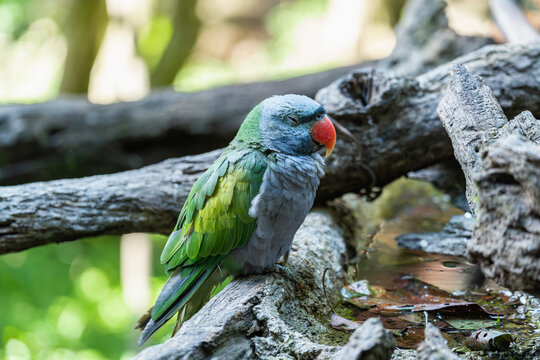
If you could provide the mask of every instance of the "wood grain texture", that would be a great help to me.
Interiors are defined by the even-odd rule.
[[[330,309],[326,304],[322,281],[324,269],[329,268],[326,278],[326,290],[331,299],[335,300],[339,299],[339,291],[344,279],[345,245],[341,231],[329,214],[325,212],[312,212],[295,236],[288,266],[294,275],[296,281],[279,274],[271,274],[242,277],[232,281],[226,288],[213,298],[195,315],[182,325],[178,333],[167,342],[147,348],[136,356],[135,360],[196,359],[268,359],[272,357],[302,359],[327,359],[338,350],[337,346],[327,345],[333,341],[327,327],[330,316]]]
[[[414,78],[374,69],[365,69],[353,72],[319,91],[316,98],[325,106],[329,113],[347,128],[356,138],[355,142],[344,136],[339,136],[334,152],[340,156],[329,157],[327,175],[332,181],[322,192],[323,196],[357,190],[368,185],[371,179],[369,175],[360,165],[360,159],[373,170],[377,177],[377,185],[381,186],[411,171],[418,170],[454,156],[452,144],[437,115],[437,107],[447,86],[452,63],[448,63]],[[527,109],[540,118],[540,42],[524,45],[508,45],[488,46],[454,60],[463,64],[471,71],[481,76],[491,89],[507,116],[514,116]]]
[[[0,187],[0,253],[16,251],[46,243],[73,240],[86,236],[146,231],[169,234],[184,200],[194,181],[217,158],[218,152],[174,159],[139,169],[116,174],[4,187]],[[397,76],[382,71],[354,72],[320,91],[318,98],[358,139],[358,144],[339,134],[334,154],[328,158],[326,173],[318,192],[317,201],[322,202],[350,191],[358,191],[371,185],[372,179],[361,163],[366,162],[376,174],[378,187],[408,173],[436,163],[453,156],[451,143],[437,116],[436,108],[448,81],[450,64],[446,64],[416,78]],[[502,109],[509,114],[520,112],[527,104],[533,113],[540,114],[540,91],[534,91],[540,82],[540,44],[508,45],[487,47],[458,59],[477,73],[483,74],[501,102]],[[373,82],[373,92],[367,102],[363,104],[361,92],[356,92],[367,82]]]
[[[493,93],[483,80],[469,71],[462,64],[455,64],[451,70],[451,80],[437,111],[452,141],[456,158],[460,163],[466,179],[469,208],[477,215],[471,240],[467,246],[469,256],[478,263],[486,276],[511,289],[528,290],[537,292],[540,287],[540,122],[529,111],[525,111],[509,121]]]
[[[116,172],[140,167],[169,158],[205,152],[225,146],[234,136],[242,120],[252,107],[265,98],[275,94],[298,93],[313,97],[319,89],[355,69],[375,66],[401,74],[418,75],[491,42],[488,38],[460,36],[449,28],[445,13],[445,2],[440,0],[413,0],[406,5],[396,30],[398,42],[394,51],[388,58],[284,80],[226,86],[193,93],[179,93],[170,89],[156,90],[140,101],[102,105],[91,104],[81,97],[67,97],[40,104],[0,106],[0,185],[12,185],[20,183]]]

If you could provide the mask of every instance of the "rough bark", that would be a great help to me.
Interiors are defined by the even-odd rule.
[[[474,262],[478,263],[486,276],[509,288],[517,290],[527,290],[537,294],[540,293],[540,145],[517,135],[512,135],[497,141],[484,152],[482,170],[476,175],[475,180],[478,187],[479,209],[472,238],[468,245],[468,254]]]
[[[85,236],[113,233],[122,233],[144,231],[168,233],[193,182],[214,160],[218,153],[211,153],[179,159],[173,159],[145,168],[112,175],[39,183],[9,187],[0,187],[0,252],[16,251],[44,243],[72,240]],[[415,79],[395,76],[382,72],[356,72],[324,89],[318,96],[332,114],[341,120],[358,139],[360,144],[349,142],[347,137],[340,136],[333,156],[329,158],[325,176],[318,193],[318,201],[324,201],[350,191],[358,191],[372,184],[372,178],[360,161],[367,163],[377,176],[377,185],[381,186],[411,171],[426,167],[452,156],[452,147],[436,113],[436,106],[447,81],[449,65],[445,65]],[[508,45],[484,48],[459,59],[475,71],[483,74],[499,95],[504,110],[511,114],[530,104],[530,108],[540,115],[540,91],[534,91],[540,82],[540,52],[540,44],[525,45]],[[363,85],[365,81],[373,81],[373,95],[362,106],[361,92],[351,91]]]
[[[338,360],[390,360],[394,349],[394,340],[391,334],[385,330],[381,321],[379,318],[370,318],[363,323],[358,329],[356,329],[349,339],[348,343],[336,354],[335,359]]]
[[[7,185],[33,181],[107,173],[139,167],[171,157],[200,153],[224,146],[231,140],[247,112],[259,101],[274,94],[297,93],[314,96],[317,90],[354,69],[376,64],[371,62],[355,66],[342,68],[282,81],[230,86],[223,87],[197,93],[177,93],[171,90],[157,91],[141,101],[106,105],[93,105],[80,98],[67,98],[41,104],[29,105],[0,106],[0,184]],[[476,49],[489,42],[489,39],[459,36],[449,29],[444,12],[444,3],[439,0],[415,0],[403,12],[401,21],[396,31],[399,40],[396,49],[391,56],[377,64],[379,68],[395,70],[403,74],[415,75]],[[439,41],[433,39],[434,32],[445,41],[438,47]]]
[[[327,212],[312,212],[296,234],[288,264],[296,280],[278,274],[258,275],[234,280],[221,292],[213,298],[195,315],[182,325],[178,333],[165,343],[147,348],[135,357],[136,360],[187,359],[266,359],[274,357],[278,359],[328,359],[338,350],[329,324],[330,310],[326,303],[322,280],[324,269],[329,268],[325,284],[327,294],[335,301],[344,278],[345,246],[341,231]]]
[[[410,171],[421,169],[452,157],[453,149],[436,111],[438,103],[447,84],[450,64],[446,64],[415,78],[394,75],[380,70],[363,70],[355,71],[318,92],[316,99],[325,106],[329,113],[349,129],[358,141],[354,142],[343,136],[338,137],[334,156],[329,158],[329,167],[327,173],[337,187],[341,192],[354,191],[371,183],[371,177],[359,164],[360,160],[369,165],[377,177],[377,184],[381,186]],[[512,117],[527,107],[534,114],[540,115],[540,43],[523,45],[488,46],[457,59],[476,73],[482,75],[500,101],[504,112]]]
[[[0,187],[0,254],[24,249],[43,244],[72,240],[87,236],[103,234],[121,234],[133,232],[148,232],[169,233],[175,223],[182,204],[195,181],[219,155],[220,150],[209,153],[170,160],[143,168],[110,175],[95,176],[78,179],[41,182],[9,187]]]
[[[538,291],[540,287],[540,123],[528,110],[509,121],[488,86],[478,77],[467,71],[464,66],[457,64],[452,69],[452,79],[438,109],[441,119],[453,143],[456,159],[460,162],[467,181],[467,195],[470,208],[477,216],[472,239],[468,245],[468,255],[480,265],[485,275],[508,287],[514,289]],[[540,75],[540,66],[535,72]]]
[[[441,120],[452,142],[455,157],[461,165],[467,184],[466,194],[471,212],[476,213],[478,193],[473,178],[480,170],[482,164],[481,153],[497,139],[512,133],[522,135],[536,142],[540,142],[540,124],[530,112],[526,111],[509,121],[490,88],[479,78],[471,73],[476,73],[474,68],[469,67],[470,73],[463,65],[457,64],[451,68],[452,76],[448,89],[441,101],[437,110]],[[540,84],[540,59],[532,73],[537,83],[536,87]]]
[[[40,104],[26,105],[10,105],[0,107],[0,184],[10,184],[61,177],[73,177],[119,171],[157,162],[170,157],[204,152],[224,146],[233,138],[242,120],[252,107],[265,98],[274,94],[299,93],[314,96],[315,92],[335,79],[351,71],[355,67],[345,67],[305,76],[277,81],[227,86],[194,93],[179,93],[171,90],[155,91],[141,101],[100,105],[92,104],[81,98],[63,98]]]

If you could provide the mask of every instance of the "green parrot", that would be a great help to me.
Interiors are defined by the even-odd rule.
[[[140,346],[159,328],[191,301],[207,300],[216,276],[220,281],[227,274],[235,275],[260,273],[272,269],[280,258],[288,256],[294,235],[304,220],[313,203],[323,170],[324,159],[316,152],[326,146],[326,157],[332,152],[336,139],[335,129],[323,106],[306,96],[291,94],[267,98],[251,110],[243,122],[236,136],[222,154],[194,184],[181,211],[176,225],[161,254],[161,261],[170,277],[163,288],[150,312],[141,318],[138,327],[143,330],[139,340]]]

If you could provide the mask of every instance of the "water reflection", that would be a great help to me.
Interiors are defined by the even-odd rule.
[[[435,222],[431,213],[429,219],[417,217],[413,219],[408,216],[395,218],[385,222],[368,250],[367,255],[359,258],[356,267],[355,279],[366,279],[372,284],[376,284],[392,290],[396,277],[410,276],[435,286],[450,293],[456,293],[466,292],[484,286],[492,288],[497,288],[496,284],[490,281],[487,283],[478,266],[471,263],[464,257],[436,254],[430,254],[418,251],[407,250],[398,248],[395,240],[395,236],[415,230],[411,223],[417,223],[422,231],[434,231],[431,229],[440,229],[442,224],[457,212],[453,209],[447,214],[438,212]]]

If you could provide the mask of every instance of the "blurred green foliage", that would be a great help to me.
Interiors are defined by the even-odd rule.
[[[160,14],[151,19],[151,20],[148,24],[144,25],[140,32],[138,39],[137,47],[140,53],[143,57],[149,68],[152,69],[158,64],[161,57],[171,38],[173,30],[173,25],[170,17]]]
[[[133,329],[139,314],[132,314],[122,296],[119,271],[119,237],[103,236],[96,238],[40,247],[19,253],[0,256],[0,359],[69,359],[90,360],[131,358],[139,350],[136,343],[139,332]],[[160,264],[156,262],[152,279],[152,292],[155,297],[166,279]],[[151,344],[162,342],[170,335],[172,323],[168,325],[151,340]],[[159,254],[163,240],[163,236],[154,236],[152,242],[155,254]]]

